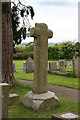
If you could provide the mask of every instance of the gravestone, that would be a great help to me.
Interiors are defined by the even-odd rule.
[[[13,71],[16,72],[16,66],[14,62],[13,65]]]
[[[67,60],[65,60],[65,67],[67,67]]]
[[[49,63],[49,69],[52,71],[57,71],[57,62],[56,61],[52,61],[50,62]]]
[[[71,61],[71,65],[73,68],[74,63],[74,59],[72,59]]]
[[[48,59],[48,38],[51,38],[53,36],[53,32],[52,31],[48,29],[47,25],[43,23],[37,24],[39,23],[36,23],[34,28],[31,29],[30,34],[31,37],[34,37],[34,73],[33,86],[33,90],[27,93],[22,100],[22,102],[25,106],[30,107],[31,107],[35,110],[37,111],[41,111],[55,107],[59,103],[58,100],[57,96],[55,95],[56,94],[47,90],[47,75]]]
[[[70,112],[66,112],[68,113],[64,113],[56,114],[51,116],[52,119],[50,120],[80,120],[80,116]]]
[[[34,66],[33,59],[29,57],[26,62],[26,72],[30,73],[34,71]]]
[[[64,72],[65,70],[65,60],[59,60],[58,63],[58,67],[61,72]]]
[[[26,63],[23,63],[23,72],[26,72]]]
[[[76,72],[77,77],[80,77],[80,57],[76,57],[78,58],[74,58],[74,67],[73,65],[74,69],[73,67],[75,74]]]

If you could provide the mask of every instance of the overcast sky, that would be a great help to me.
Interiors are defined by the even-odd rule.
[[[53,37],[54,38],[49,39],[49,42],[58,43],[56,42],[71,41],[77,40],[78,42],[78,2],[74,0],[19,0],[22,2],[27,5],[31,5],[34,8],[35,14],[33,21],[30,20],[32,26],[34,26],[36,22],[37,23],[45,23],[49,26],[47,27],[52,30],[54,34]],[[33,38],[27,38],[24,42],[29,42],[33,40]]]

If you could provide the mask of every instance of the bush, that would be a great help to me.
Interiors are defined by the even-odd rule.
[[[33,59],[33,52],[29,52],[31,53],[18,53],[18,59],[22,59],[20,60],[26,59],[30,57]]]
[[[13,54],[13,59],[18,59],[18,54]]]
[[[71,77],[76,78],[77,77],[74,71],[71,71],[70,74]]]

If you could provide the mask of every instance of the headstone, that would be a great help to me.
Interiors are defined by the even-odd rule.
[[[23,72],[26,72],[26,63],[23,63]]]
[[[73,68],[74,63],[74,59],[72,59],[71,61],[71,65]]]
[[[55,93],[51,92],[47,90],[47,75],[48,59],[48,38],[51,38],[53,36],[53,32],[52,31],[48,29],[47,25],[43,23],[37,24],[39,23],[36,23],[34,28],[31,29],[30,33],[31,37],[34,37],[34,73],[33,86],[33,90],[27,93],[22,100],[22,103],[28,107],[32,107],[33,109],[37,111],[41,111],[44,110],[49,109],[56,106],[59,102],[58,101],[57,95],[56,97]]]
[[[70,112],[66,113],[64,113],[56,114],[51,116],[52,119],[50,120],[80,120],[80,116]]]
[[[14,62],[13,65],[13,71],[16,72],[16,66]]]
[[[73,65],[74,69],[73,67],[75,74],[76,72],[77,77],[80,77],[80,57],[76,57],[78,58],[74,58],[74,67]]]
[[[65,71],[65,60],[59,60],[58,63],[58,67],[62,73],[63,72]]]
[[[67,60],[65,60],[65,67],[67,67]]]
[[[49,63],[49,69],[52,71],[57,71],[57,62],[56,61],[52,61],[50,62]]]
[[[26,62],[26,72],[30,73],[34,71],[34,66],[33,59],[29,57]]]

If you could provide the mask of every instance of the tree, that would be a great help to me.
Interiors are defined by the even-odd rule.
[[[12,26],[11,11],[11,3],[10,2],[8,3],[2,3],[2,78],[3,82],[9,83],[12,87],[15,83],[15,79],[13,73],[13,39]]]
[[[21,3],[20,0],[19,0],[18,4],[12,3],[14,4],[12,8],[12,22],[13,36],[13,45],[14,47],[16,43],[17,45],[21,43],[21,41],[27,37],[28,35],[29,37],[30,25],[29,21],[28,16],[31,15],[31,19],[33,19],[34,13],[33,7],[29,5],[30,6],[26,6]],[[22,18],[22,24],[20,28],[20,25],[20,18]]]
[[[15,4],[13,8],[16,10],[13,11],[12,18],[11,15],[11,2],[7,3],[5,2],[3,3],[2,4],[2,76],[3,82],[9,83],[11,86],[15,85],[15,80],[13,72],[13,37],[14,37],[16,42],[15,43],[17,43],[17,42],[20,43],[23,37],[24,38],[27,36],[25,35],[24,34],[24,32],[25,26],[21,27],[23,28],[18,29],[19,25],[19,18],[17,13],[17,9],[20,9],[18,8],[15,9],[16,5],[15,7]],[[27,8],[27,14],[28,16],[28,11],[30,11],[30,14],[32,10],[33,11],[31,6],[30,5],[28,10]],[[22,15],[24,15],[24,14],[23,10],[20,10]],[[14,27],[12,32],[12,23],[14,24],[13,27]],[[32,17],[35,15],[33,14],[31,14],[31,18]],[[14,33],[17,32],[17,34]],[[14,15],[14,19],[13,17]],[[17,36],[15,36],[16,34]],[[25,33],[26,34],[26,31]],[[18,40],[17,38],[18,37]]]

